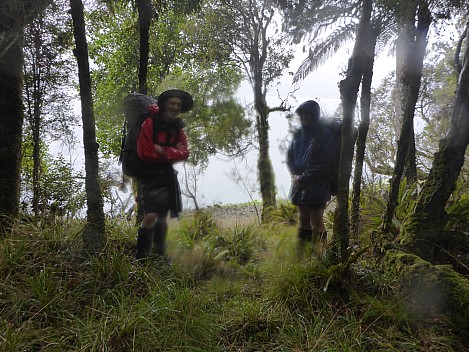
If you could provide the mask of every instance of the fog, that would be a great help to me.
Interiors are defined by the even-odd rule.
[[[221,155],[211,157],[208,167],[203,174],[198,177],[197,184],[197,202],[200,207],[206,207],[214,205],[239,204],[261,199],[259,192],[257,176],[257,151],[253,150],[243,159],[229,159]],[[271,87],[268,92],[267,100],[270,107],[278,106],[281,102],[279,96],[283,99],[288,96],[287,104],[294,110],[297,105],[306,100],[313,99],[317,100],[321,106],[322,114],[331,115],[336,111],[340,103],[338,84],[342,78],[340,74],[346,67],[351,48],[344,48],[327,62],[308,76],[296,86],[296,91],[292,86],[291,75],[287,74],[281,79],[278,86]],[[289,126],[285,113],[276,112],[269,115],[270,130],[269,134],[270,146],[270,155],[275,176],[278,199],[287,199],[290,187],[290,176],[284,162],[285,156],[282,149],[289,137]],[[83,161],[82,130],[80,125],[75,127],[79,147],[74,150],[69,149],[59,143],[53,143],[51,150],[64,154],[75,166],[76,170],[83,170]],[[373,80],[373,86],[377,86],[380,82],[395,66],[394,58],[383,54],[377,58]],[[237,93],[237,98],[241,104],[252,108],[252,90],[248,82],[243,82]],[[300,52],[292,63],[289,70],[293,72],[299,67],[304,56]],[[122,193],[115,188],[115,192],[123,202],[129,201],[130,192]],[[183,196],[183,204],[185,209],[194,208],[193,201]],[[240,175],[241,182],[236,182],[229,175],[236,171]],[[79,101],[74,107],[78,116],[81,115]],[[114,168],[119,168],[116,157]],[[178,178],[182,181],[182,169]],[[177,168],[181,169],[180,164]]]
[[[198,182],[198,201],[200,206],[210,206],[216,204],[238,204],[261,199],[258,191],[257,172],[257,151],[252,151],[245,160],[230,160],[221,156],[212,157],[208,168],[200,178]],[[331,115],[339,108],[340,98],[338,83],[342,78],[340,74],[346,67],[347,61],[350,55],[350,48],[343,49],[330,60],[308,76],[294,93],[294,97],[289,98],[288,103],[293,109],[305,100],[314,99],[319,102],[323,114]],[[290,176],[284,162],[285,156],[281,147],[289,136],[289,128],[285,113],[273,113],[269,115],[270,129],[270,155],[275,176],[278,199],[287,199],[290,187]],[[267,99],[270,107],[278,106],[281,102],[277,96],[285,97],[293,91],[291,77],[285,74],[286,78],[282,79],[279,86],[275,86],[269,90]],[[375,87],[394,68],[395,62],[393,57],[383,54],[377,58],[373,80]],[[241,85],[237,95],[240,102],[244,104],[252,103],[252,90],[247,81]],[[243,182],[236,183],[229,175],[235,169],[242,173]],[[303,59],[303,55],[298,54],[291,66],[290,70],[295,71]],[[186,199],[185,203],[186,207],[193,207],[192,203]]]

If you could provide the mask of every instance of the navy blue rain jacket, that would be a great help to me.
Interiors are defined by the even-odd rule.
[[[328,202],[331,198],[331,194],[327,176],[330,165],[333,160],[334,150],[336,142],[332,133],[328,128],[323,126],[320,119],[311,124],[300,128],[294,133],[292,141],[288,149],[286,163],[291,174],[300,176],[298,186],[292,184],[290,194],[290,198],[293,204],[298,205],[316,204]]]

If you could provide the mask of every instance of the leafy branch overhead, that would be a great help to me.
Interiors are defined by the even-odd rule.
[[[213,49],[214,41],[205,37],[203,28],[211,23],[200,22],[197,13],[189,11],[181,12],[177,2],[166,2],[164,7],[158,8],[151,24],[148,75],[148,94],[156,95],[168,88],[177,87],[190,91],[196,100],[195,109],[184,117],[191,147],[191,163],[205,165],[209,156],[219,152],[240,154],[249,142],[243,142],[248,134],[250,125],[243,111],[233,98],[242,78],[238,70],[229,59],[229,53],[224,53]],[[96,108],[98,119],[98,139],[106,156],[118,155],[120,148],[120,131],[122,124],[122,99],[128,92],[135,91],[137,84],[135,80],[138,57],[138,35],[135,25],[137,20],[135,12],[130,6],[115,7],[113,14],[104,21],[106,9],[97,9],[90,15],[98,20],[93,27],[90,55],[97,64],[94,74],[96,87],[95,94]],[[216,132],[221,128],[226,128],[223,133]],[[228,104],[233,108],[227,109]]]

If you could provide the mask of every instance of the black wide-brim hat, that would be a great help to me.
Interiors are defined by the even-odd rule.
[[[181,99],[182,101],[181,111],[182,113],[187,112],[191,110],[193,106],[193,99],[191,95],[189,93],[182,90],[176,89],[171,89],[163,92],[158,96],[157,100],[158,106],[163,107],[166,100],[171,97],[177,97]]]

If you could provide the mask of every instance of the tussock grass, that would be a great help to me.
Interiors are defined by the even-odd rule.
[[[57,224],[49,228],[20,225],[12,235],[0,239],[0,351],[411,351],[466,351],[462,327],[455,326],[448,318],[434,315],[420,315],[404,303],[395,279],[374,270],[372,263],[360,257],[347,270],[331,266],[315,254],[297,258],[295,227],[281,221],[267,226],[252,224],[222,226],[208,213],[199,213],[193,217],[182,220],[178,228],[172,227],[169,236],[169,252],[174,264],[169,267],[151,261],[145,266],[138,265],[134,259],[135,228],[126,223],[108,222],[108,244],[103,254],[92,257],[83,255],[81,241],[82,223]]]

